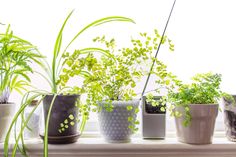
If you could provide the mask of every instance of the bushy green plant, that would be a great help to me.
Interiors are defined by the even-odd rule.
[[[20,109],[17,112],[14,117],[7,134],[4,145],[4,155],[7,157],[9,153],[9,143],[10,135],[11,131],[16,124],[19,117],[22,117],[22,121],[19,134],[15,134],[15,142],[14,146],[12,150],[12,156],[16,156],[16,151],[19,150],[23,155],[27,156],[27,155],[24,143],[23,132],[27,125],[33,113],[39,105],[36,105],[32,111],[27,118],[23,118],[23,113],[25,109],[34,99],[39,99],[38,104],[40,104],[46,95],[54,95],[53,99],[50,106],[48,116],[44,118],[46,118],[45,128],[44,135],[44,156],[47,157],[48,155],[48,130],[49,120],[52,108],[57,95],[65,93],[70,94],[82,94],[84,90],[82,87],[68,87],[66,84],[69,79],[69,77],[73,77],[74,74],[70,70],[66,71],[66,67],[71,65],[69,54],[67,50],[70,46],[81,34],[87,30],[92,27],[98,26],[102,24],[115,21],[130,22],[134,23],[134,20],[124,17],[116,16],[106,17],[95,21],[89,24],[80,30],[70,41],[65,47],[66,48],[62,49],[63,33],[65,27],[67,23],[73,12],[73,10],[66,18],[59,32],[54,45],[53,54],[53,58],[50,65],[46,60],[40,61],[40,65],[46,73],[39,73],[49,84],[51,88],[51,91],[40,90],[34,90],[28,92],[23,96]],[[73,59],[72,62],[76,62],[76,66],[73,66],[72,69],[78,77],[78,75],[86,78],[89,70],[90,70],[90,64],[80,64],[89,60],[90,53],[97,52],[107,52],[103,50],[98,48],[85,48],[79,51],[76,49],[72,55]],[[89,56],[86,58],[80,58],[81,56],[76,54],[79,52]],[[90,106],[85,106],[81,105],[82,111],[86,110]],[[85,122],[83,122],[81,128],[83,129]],[[63,73],[68,71],[68,75]],[[19,143],[21,143],[21,148]]]
[[[171,107],[172,112],[171,113],[172,115],[177,117],[184,115],[185,118],[183,124],[184,126],[188,126],[190,124],[191,120],[191,116],[190,111],[189,104],[216,104],[223,95],[226,95],[226,93],[223,93],[220,88],[221,78],[221,74],[205,73],[203,74],[199,74],[195,75],[192,79],[192,83],[188,84],[179,83],[175,88],[177,90],[169,90],[168,97],[168,102],[170,102],[172,106]],[[174,110],[175,107],[182,107],[185,109],[185,113],[180,113]]]
[[[26,90],[26,86],[29,86],[30,78],[28,77],[28,73],[32,73],[34,71],[33,70],[30,64],[33,62],[39,63],[38,59],[43,57],[39,54],[34,46],[29,42],[25,40],[13,35],[13,31],[11,31],[10,26],[9,24],[8,26],[5,33],[1,34],[0,35],[0,104],[3,103],[8,103],[8,101],[10,94],[13,90],[15,90],[22,94],[22,90]]]

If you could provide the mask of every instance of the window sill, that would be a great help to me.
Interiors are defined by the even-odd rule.
[[[192,145],[180,143],[174,138],[167,138],[164,140],[143,140],[142,138],[134,137],[130,143],[112,143],[112,144],[105,142],[102,138],[98,137],[81,137],[77,143],[65,145],[49,145],[49,157],[65,157],[63,156],[71,157],[102,157],[152,157],[156,156],[161,157],[195,157],[199,156],[204,157],[236,157],[236,150],[235,143],[229,142],[226,138],[220,137],[214,137],[213,144],[205,145]],[[43,155],[43,147],[42,140],[35,140],[27,141],[26,143],[30,157],[37,157]],[[3,154],[3,144],[0,144],[0,156],[4,155]]]

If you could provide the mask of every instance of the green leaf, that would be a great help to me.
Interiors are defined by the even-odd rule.
[[[74,116],[71,114],[70,113],[69,118],[70,120],[74,120]]]
[[[132,122],[133,121],[133,117],[128,117],[128,122]]]
[[[135,23],[132,19],[124,17],[118,16],[110,16],[112,17],[108,17],[102,18],[91,23],[86,26],[75,35],[74,37],[69,43],[66,47],[67,48],[63,51],[65,52],[70,45],[85,31],[91,27],[97,26],[102,24],[110,22],[119,21],[128,22]]]
[[[66,124],[68,124],[68,119],[65,119],[64,122]]]
[[[62,34],[65,26],[68,20],[71,16],[73,12],[72,10],[66,18],[60,30],[56,39],[56,41],[54,47],[53,57],[52,66],[52,83],[53,87],[52,91],[53,93],[57,93],[56,78],[56,67],[58,67],[58,65],[56,65],[56,62],[57,58],[59,55],[61,47],[62,39]]]
[[[131,106],[127,106],[127,110],[130,111],[134,108]]]
[[[113,55],[107,50],[106,50],[99,48],[86,48],[82,49],[79,50],[81,55],[82,54],[94,53],[92,52],[96,53],[97,53],[97,52],[102,54],[108,57],[114,59],[112,60],[117,60],[113,57],[115,56]]]
[[[73,126],[76,124],[72,121],[71,123],[70,121],[70,125]]]
[[[85,77],[86,78],[90,78],[92,76],[89,72],[85,71],[80,71],[80,74],[78,75]]]
[[[29,82],[31,81],[29,77],[29,75],[28,77],[25,73],[24,74],[25,70],[18,70],[20,71],[15,71],[15,74],[18,74],[22,76]]]

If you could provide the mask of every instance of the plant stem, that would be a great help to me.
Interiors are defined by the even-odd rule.
[[[80,129],[80,134],[82,134],[84,130],[86,122],[87,122],[87,116],[83,115],[83,116]]]
[[[57,96],[55,93],[49,108],[47,117],[45,118],[47,118],[46,121],[45,127],[44,140],[44,157],[48,157],[48,129],[50,117],[53,105],[55,100]]]

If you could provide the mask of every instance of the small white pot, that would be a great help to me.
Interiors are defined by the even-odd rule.
[[[0,104],[0,142],[3,142],[5,138],[7,131],[14,115],[15,110],[15,106],[17,106],[13,103],[9,103],[7,104]]]

